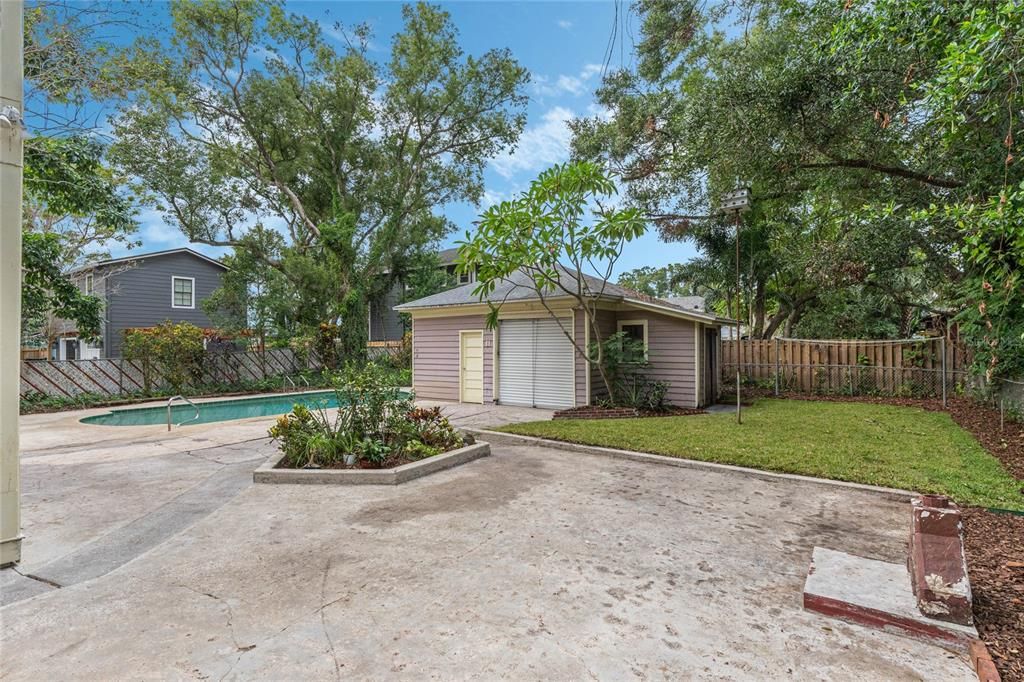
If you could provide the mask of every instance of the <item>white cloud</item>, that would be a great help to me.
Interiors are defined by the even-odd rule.
[[[533,75],[532,82],[534,92],[539,96],[550,97],[566,94],[577,96],[585,93],[588,89],[588,82],[601,73],[602,69],[601,65],[595,64],[586,64],[578,74],[572,75],[562,74],[553,79],[547,76],[538,74]]]
[[[489,189],[485,189],[482,198],[482,206],[485,209],[511,199],[514,193],[511,191],[505,191]]]
[[[572,21],[561,19],[556,22],[559,27],[566,30],[570,29],[573,25]]]
[[[517,147],[510,153],[505,153],[491,161],[491,166],[498,174],[507,179],[522,171],[537,171],[552,165],[568,160],[571,135],[567,122],[575,117],[574,112],[564,107],[558,106],[547,111],[539,124],[527,128],[520,137]]]

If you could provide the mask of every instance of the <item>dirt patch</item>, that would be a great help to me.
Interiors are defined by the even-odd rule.
[[[963,516],[965,543],[973,595],[973,609],[980,637],[986,644],[1004,682],[1024,682],[1024,516],[991,512],[979,509],[966,509]]]

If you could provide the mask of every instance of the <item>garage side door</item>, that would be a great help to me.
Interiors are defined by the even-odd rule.
[[[556,408],[572,407],[574,402],[574,348],[556,321],[549,318],[521,320],[502,320],[500,324],[499,343],[499,401],[504,404]],[[571,319],[564,322],[571,329]]]

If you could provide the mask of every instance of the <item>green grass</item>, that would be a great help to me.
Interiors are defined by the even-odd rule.
[[[954,423],[947,414],[904,407],[858,403],[763,400],[744,410],[743,425],[737,425],[733,414],[628,419],[543,421],[507,425],[500,430],[514,433],[775,471],[948,495],[961,504],[1024,510],[1023,481],[1016,480],[967,432]]]

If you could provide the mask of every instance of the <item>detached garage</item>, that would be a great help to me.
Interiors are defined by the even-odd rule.
[[[546,297],[546,308],[520,283],[512,281],[499,284],[492,297],[501,303],[496,329],[487,329],[486,320],[490,305],[473,296],[474,283],[394,307],[412,316],[413,386],[418,398],[469,403],[490,403],[558,409],[587,405],[600,397],[604,389],[596,368],[575,347],[588,348],[591,325],[584,310],[572,307],[573,298]],[[603,338],[619,330],[643,342],[648,361],[647,375],[669,383],[668,398],[672,404],[685,407],[709,405],[717,398],[720,327],[729,320],[661,300],[646,298],[615,285],[597,282],[593,289],[600,290],[596,323]]]

